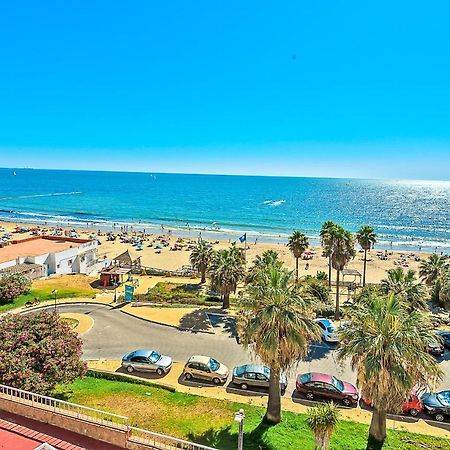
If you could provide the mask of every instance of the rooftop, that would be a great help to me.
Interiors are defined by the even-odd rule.
[[[43,236],[41,237],[36,237],[14,241],[10,244],[0,249],[0,263],[13,260],[19,257],[30,257],[42,255],[48,253],[54,253],[82,245],[82,244],[90,242],[89,240],[68,238],[64,237],[53,237]]]

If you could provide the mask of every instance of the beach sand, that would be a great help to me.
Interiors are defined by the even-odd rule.
[[[98,248],[98,259],[110,259],[129,249],[132,257],[140,256],[142,266],[171,270],[175,270],[189,264],[190,251],[186,250],[173,251],[169,250],[179,237],[164,235],[166,240],[170,242],[169,247],[163,247],[158,254],[155,249],[147,247],[158,235],[149,235],[141,251],[137,251],[135,247],[127,243],[121,243],[118,238],[114,241],[106,241],[106,233],[103,232],[97,237],[101,244]],[[377,249],[368,252],[367,277],[367,283],[379,283],[386,275],[386,270],[397,266],[393,263],[402,259],[402,254],[407,264],[406,269],[414,269],[417,273],[420,262],[414,260],[410,253],[400,252],[392,252],[388,260],[382,260],[377,257]],[[256,255],[270,249],[277,251],[287,267],[291,269],[295,269],[295,260],[286,245],[282,243],[249,242],[247,244],[248,248],[246,252],[247,263],[248,267]],[[328,259],[322,256],[320,248],[310,248],[317,253],[310,261],[301,260],[299,264],[299,276],[309,275],[314,275],[319,271],[324,271],[328,273]],[[12,239],[23,239],[32,235],[29,233],[12,233],[16,226],[31,228],[35,225],[1,222],[0,227],[13,234]],[[362,273],[363,269],[363,252],[357,251],[356,257],[348,265],[348,269],[355,269]],[[96,234],[96,230],[81,229],[77,231],[81,238],[87,238],[91,235]],[[216,249],[228,248],[231,241],[227,240],[221,240],[212,247]],[[430,254],[424,253],[413,253],[424,260]],[[347,277],[345,281],[353,281],[353,277]],[[184,240],[194,242],[191,237]],[[331,277],[335,280],[335,270]],[[239,247],[245,246],[238,242]],[[47,227],[50,231],[53,227]],[[306,269],[307,262],[309,267]]]

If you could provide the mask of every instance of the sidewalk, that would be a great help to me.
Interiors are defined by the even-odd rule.
[[[263,394],[258,395],[246,393],[240,395],[227,391],[226,387],[218,387],[211,385],[201,385],[199,384],[195,386],[179,383],[180,378],[184,367],[184,363],[174,362],[171,371],[164,378],[159,378],[150,373],[143,373],[128,375],[137,378],[149,380],[154,384],[172,388],[179,392],[185,393],[229,401],[244,403],[255,406],[266,407],[267,401],[267,396]],[[411,422],[388,419],[387,424],[387,428],[415,433],[448,438],[449,434],[448,430],[430,425],[421,419],[415,419],[415,422]],[[366,424],[370,424],[372,416],[371,412],[358,408],[340,408],[342,419]],[[97,361],[88,361],[88,365],[89,369],[125,373],[119,370],[121,365],[121,360],[99,360]],[[294,402],[290,397],[282,397],[282,409],[288,411],[305,414],[309,406]]]

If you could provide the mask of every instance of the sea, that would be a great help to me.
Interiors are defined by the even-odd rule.
[[[177,174],[21,169],[0,169],[0,220],[41,224],[93,228],[105,230],[145,230],[150,233],[170,232],[176,235],[236,239],[245,234],[250,242],[284,242],[293,230],[300,230],[309,236],[312,244],[318,244],[321,225],[325,220],[332,220],[354,232],[363,224],[371,224],[379,236],[376,248],[409,251],[433,251],[450,253],[450,182],[279,177]]]

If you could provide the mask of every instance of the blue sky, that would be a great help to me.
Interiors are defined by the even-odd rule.
[[[70,168],[211,173],[376,177],[428,179],[450,179],[450,44],[450,2],[386,1],[370,2],[333,0],[320,2],[212,1],[121,2],[115,1],[4,2],[0,16],[0,167]]]

